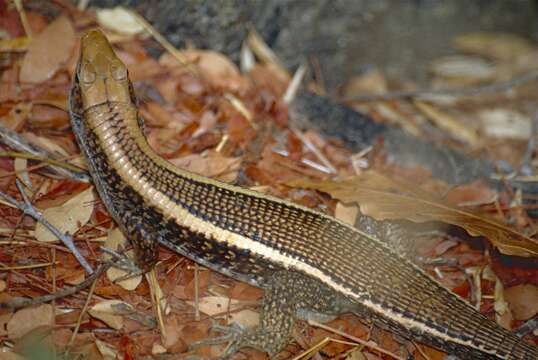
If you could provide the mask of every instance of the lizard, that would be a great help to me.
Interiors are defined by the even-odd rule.
[[[161,157],[149,146],[142,129],[143,121],[138,112],[138,104],[126,67],[117,56],[102,31],[95,29],[87,32],[81,39],[81,50],[69,98],[69,110],[72,128],[99,195],[114,220],[130,240],[135,250],[138,267],[147,272],[157,261],[159,245],[163,245],[213,270],[264,289],[264,296],[260,324],[253,329],[246,329],[233,339],[224,356],[228,356],[243,347],[253,347],[266,352],[272,357],[276,356],[288,342],[297,314],[307,311],[332,314],[351,312],[366,317],[403,336],[419,340],[463,359],[538,360],[538,348],[501,327],[444,287],[411,261],[401,256],[377,238],[331,216],[285,200],[207,178],[176,167]]]

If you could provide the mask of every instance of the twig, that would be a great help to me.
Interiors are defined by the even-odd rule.
[[[29,299],[24,297],[17,297],[9,300],[5,302],[0,303],[0,309],[18,309],[36,305],[65,297],[76,293],[85,288],[89,286],[103,273],[112,265],[110,264],[101,264],[96,270],[96,271],[79,284],[75,286],[63,289],[55,293]]]
[[[54,158],[54,155],[47,151],[32,144],[15,132],[1,125],[0,126],[0,141],[9,147],[21,153],[27,153],[36,157],[41,161],[46,161],[44,159]],[[56,174],[81,182],[89,182],[90,178],[88,174],[80,170],[76,171],[57,166],[60,164],[56,164],[50,167]],[[52,160],[51,164],[56,160]]]
[[[323,154],[302,132],[295,128],[291,127],[290,129],[294,134],[298,138],[303,142],[307,149],[311,151],[321,162],[326,168],[330,169],[331,173],[336,174],[337,170]]]
[[[22,0],[14,0],[14,3],[18,13],[24,30],[28,38],[32,38],[32,31],[30,26],[29,25],[27,17],[24,8],[22,4]]]
[[[474,96],[486,93],[493,93],[500,92],[531,82],[538,80],[538,72],[532,72],[504,81],[500,81],[485,85],[473,87],[466,87],[435,89],[430,89],[408,90],[388,92],[383,94],[359,95],[350,96],[341,98],[340,101],[345,102],[350,102],[354,101],[361,102],[380,101],[404,99],[434,95]]]
[[[51,265],[55,264],[52,262],[48,262],[46,263],[35,264],[16,266],[9,266],[5,264],[1,263],[0,264],[0,268],[2,271],[15,270],[21,270],[38,268],[51,266]]]
[[[30,216],[43,225],[60,240],[64,243],[64,244],[72,253],[82,266],[89,274],[93,273],[93,269],[82,255],[77,249],[71,236],[62,233],[47,220],[44,218],[43,214],[33,207],[28,198],[19,180],[17,178],[16,182],[18,190],[23,198],[23,202],[18,201],[9,195],[2,192],[0,192],[0,197],[6,202],[22,211],[25,214]]]
[[[186,66],[191,72],[196,74],[196,70],[192,66],[189,60],[176,48],[162,35],[143,17],[133,10],[128,10],[131,14],[154,39],[166,50],[177,59],[180,64]]]
[[[365,346],[386,355],[390,356],[395,359],[400,360],[404,360],[403,358],[391,352],[379,347],[368,341],[363,340],[346,333],[330,327],[309,319],[308,324],[328,331],[336,334]]]
[[[194,283],[195,281],[194,288],[194,294],[195,314],[195,321],[200,321],[199,299],[199,267],[197,263],[195,263],[194,266]]]
[[[34,155],[29,153],[15,152],[6,151],[4,152],[0,152],[0,157],[10,157],[19,158],[38,161],[45,163],[45,166],[56,166],[70,171],[74,173],[80,173],[84,175],[87,175],[84,170],[74,165],[58,160],[43,157]],[[8,175],[16,175],[21,172],[13,172]],[[75,156],[71,156],[70,158]]]
[[[307,67],[303,62],[299,67],[293,76],[282,98],[282,99],[285,104],[289,104],[293,102],[305,76]]]
[[[95,289],[97,283],[98,277],[96,277],[91,284],[91,285],[86,301],[78,318],[77,321],[76,325],[69,342],[66,348],[66,358],[70,358],[67,356],[69,352],[72,347],[79,330],[83,317],[85,314],[87,310]]]

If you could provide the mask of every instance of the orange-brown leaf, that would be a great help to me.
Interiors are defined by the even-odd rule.
[[[297,180],[287,183],[291,186],[313,189],[328,193],[333,197],[345,203],[356,202],[360,205],[362,213],[372,216],[378,220],[387,219],[407,219],[415,222],[440,221],[462,227],[470,234],[474,236],[481,235],[487,237],[503,254],[529,257],[538,256],[538,241],[526,236],[487,216],[448,205],[432,195],[403,182],[390,179],[374,172],[366,172],[360,176],[347,179],[341,182],[326,181],[320,182],[311,182],[303,180]]]

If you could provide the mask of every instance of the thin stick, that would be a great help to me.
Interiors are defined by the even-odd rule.
[[[36,305],[40,304],[65,297],[76,293],[85,288],[89,286],[103,273],[112,265],[110,264],[101,264],[96,270],[96,271],[78,285],[61,290],[55,293],[29,299],[24,297],[17,297],[9,300],[5,302],[0,303],[0,309],[18,309]]]
[[[79,330],[83,317],[87,311],[90,302],[94,292],[97,283],[98,277],[96,277],[93,281],[88,294],[86,301],[78,318],[77,321],[76,325],[69,342],[66,348],[66,355],[70,353],[69,352],[72,347]],[[68,358],[68,356],[65,357]]]
[[[26,215],[30,216],[43,225],[60,240],[64,243],[64,244],[72,253],[86,271],[89,274],[93,273],[93,269],[76,247],[71,236],[63,234],[44,217],[43,214],[33,207],[25,193],[20,181],[17,178],[16,183],[20,193],[23,198],[23,202],[18,201],[6,193],[0,192],[0,197],[6,202],[22,211]]]
[[[49,165],[56,166],[78,173],[85,173],[85,171],[79,167],[65,162],[61,160],[52,159],[50,158],[32,154],[30,153],[20,152],[2,151],[0,153],[0,157],[9,157],[20,158],[38,161],[42,162]],[[77,157],[80,155],[72,155],[64,159],[67,160],[71,158]],[[13,172],[8,175],[15,175],[19,172]]]
[[[309,150],[314,153],[317,158],[321,161],[323,165],[329,169],[333,174],[337,173],[337,170],[316,146],[311,142],[309,140],[302,132],[297,129],[292,127],[291,129],[294,134],[304,143],[308,150]]]
[[[27,37],[31,39],[33,35],[32,36],[32,31],[30,26],[29,25],[27,17],[21,0],[14,0],[14,2],[15,6],[20,18],[22,25]]]
[[[46,262],[48,263],[33,264],[29,265],[13,266],[9,266],[5,264],[1,263],[0,264],[1,269],[0,270],[4,271],[17,270],[33,269],[36,268],[46,267],[50,266],[54,264],[53,262]]]
[[[382,94],[364,95],[355,95],[341,98],[340,101],[345,102],[350,102],[354,101],[361,102],[382,101],[404,99],[434,95],[474,96],[486,93],[493,93],[500,92],[531,82],[538,80],[538,72],[532,72],[504,81],[495,82],[487,85],[472,87],[446,88],[442,89],[427,89],[395,91]]]
[[[27,140],[17,133],[1,125],[0,126],[0,141],[9,147],[21,153],[27,153],[37,157],[42,161],[46,161],[42,159],[54,158],[54,155],[47,151],[31,143]],[[51,170],[55,171],[59,175],[81,182],[89,182],[90,178],[87,173],[79,169],[75,171],[68,170],[58,164],[51,167]]]
[[[308,323],[309,325],[321,328],[356,342],[359,344],[377,351],[381,353],[392,357],[398,360],[405,360],[405,359],[391,352],[377,346],[369,342],[353,336],[346,333],[330,327],[309,319]]]
[[[180,64],[185,66],[191,71],[196,73],[192,65],[186,57],[177,49],[163,36],[143,17],[133,10],[128,10],[131,14],[144,28],[151,36],[153,36],[158,43],[177,59]]]
[[[199,299],[199,267],[197,263],[195,263],[194,270],[194,283],[195,281],[194,288],[194,294],[195,314],[195,321],[200,321]]]
[[[157,279],[155,266],[146,274],[146,276],[149,284],[150,292],[152,300],[155,304],[158,323],[161,332],[161,336],[164,340],[166,338],[167,334],[164,322],[161,306],[160,287]]]

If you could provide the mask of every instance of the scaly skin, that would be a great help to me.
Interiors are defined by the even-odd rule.
[[[147,271],[155,264],[158,244],[163,244],[188,257],[217,271],[268,290],[261,327],[247,332],[237,339],[233,349],[243,346],[254,346],[274,354],[285,345],[296,312],[302,308],[325,312],[341,312],[351,308],[333,308],[341,303],[353,304],[351,310],[361,314],[371,316],[385,326],[406,336],[415,337],[464,359],[510,359],[529,360],[538,359],[538,349],[497,325],[434,280],[414,264],[398,255],[378,240],[334,218],[290,202],[212,180],[175,167],[157,155],[148,145],[141,130],[135,97],[125,67],[117,57],[101,32],[93,29],[82,38],[81,54],[70,99],[70,112],[74,131],[100,196],[115,220],[133,243],[141,267]],[[289,320],[280,316],[275,301],[284,307]],[[280,332],[285,335],[275,344],[274,334]],[[317,294],[315,298],[304,295],[310,292]]]

